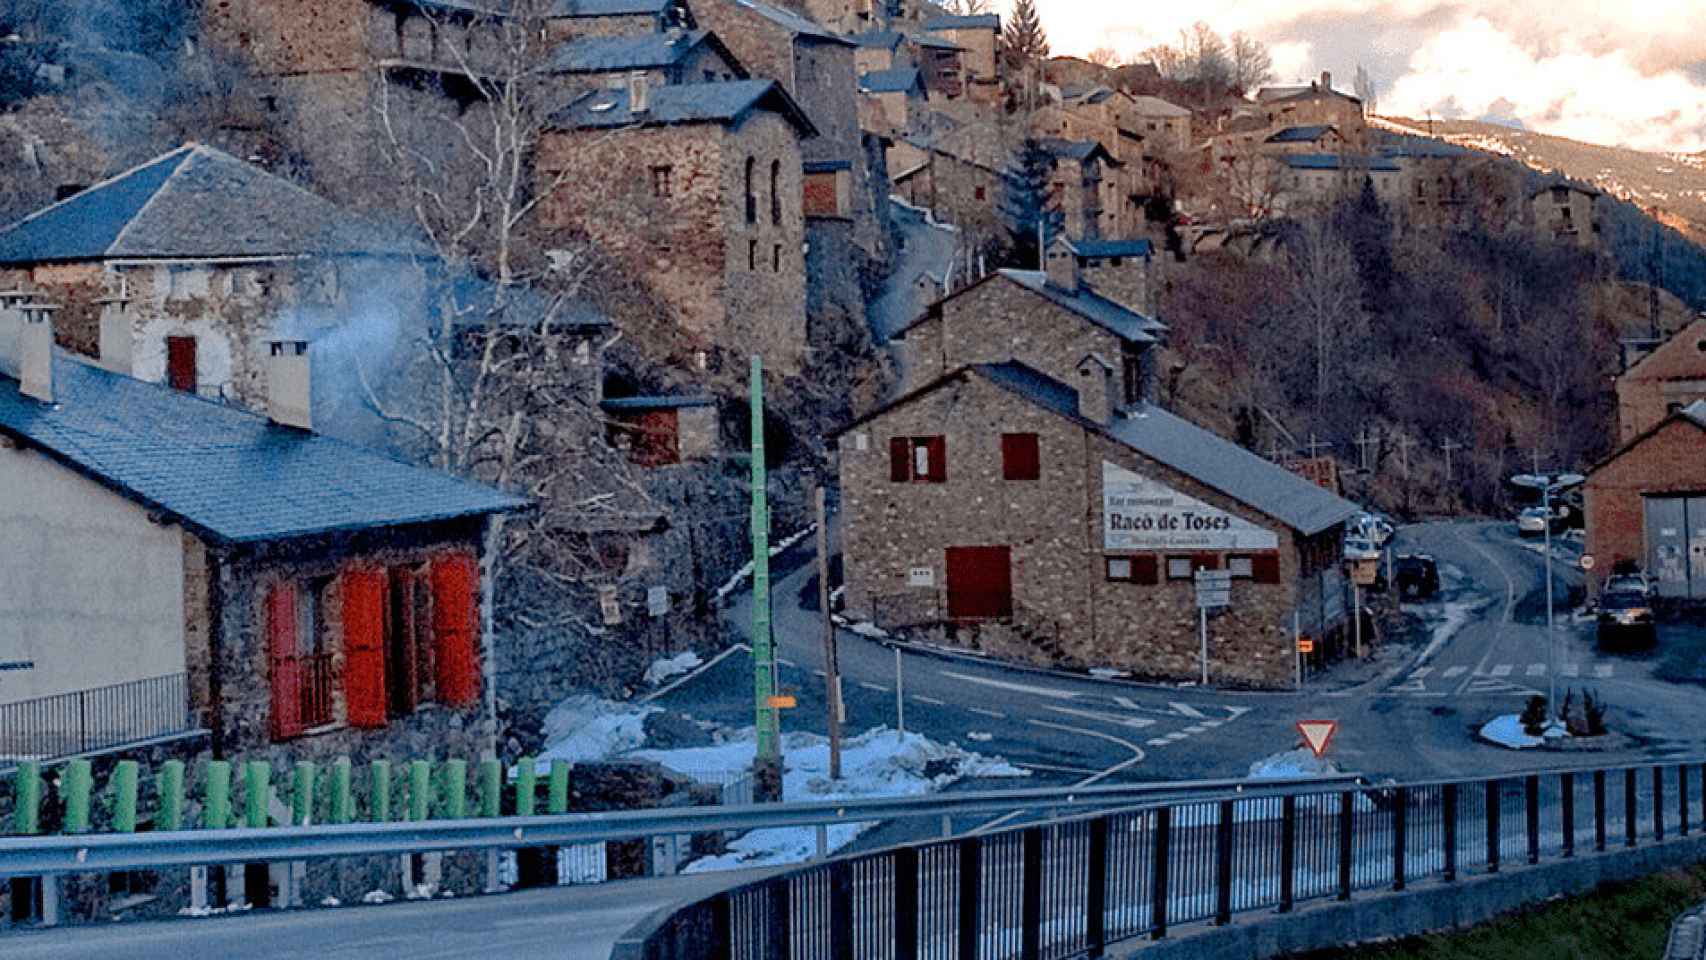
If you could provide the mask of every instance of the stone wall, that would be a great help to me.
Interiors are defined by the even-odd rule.
[[[1650,494],[1694,494],[1700,490],[1700,478],[1706,475],[1706,436],[1698,426],[1678,420],[1668,424],[1594,471],[1589,477],[1584,492],[1587,538],[1585,552],[1594,556],[1607,571],[1616,559],[1627,558],[1647,566],[1643,496]]]

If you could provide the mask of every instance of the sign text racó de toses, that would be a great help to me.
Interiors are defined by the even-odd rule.
[[[1144,550],[1185,548],[1215,550],[1272,550],[1278,547],[1278,536],[1273,532],[1129,470],[1105,461],[1103,465],[1104,547],[1110,550]]]

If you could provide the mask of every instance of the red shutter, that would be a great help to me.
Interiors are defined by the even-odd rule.
[[[348,722],[354,727],[377,728],[385,726],[387,705],[384,656],[385,576],[381,569],[349,569],[342,576],[342,612],[345,652],[344,676]]]
[[[890,482],[908,482],[911,478],[911,443],[909,439],[904,437],[896,437],[890,439]]]
[[[167,376],[169,386],[176,390],[193,393],[197,391],[198,384],[197,371],[197,343],[195,337],[181,336],[170,336],[166,338],[167,348]]]
[[[1255,555],[1251,558],[1252,566],[1252,574],[1254,582],[1264,584],[1280,584],[1280,559],[1278,553],[1264,553]]]
[[[1020,434],[1002,434],[1003,471],[1005,480],[1014,481],[1037,480],[1040,475],[1040,454],[1037,434],[1022,433]]]
[[[465,707],[478,701],[480,689],[480,677],[477,653],[477,602],[475,592],[479,580],[473,556],[463,553],[448,553],[436,559],[432,565],[434,629],[437,641],[437,689],[440,702]]]
[[[1145,585],[1156,585],[1159,581],[1159,566],[1158,557],[1153,554],[1132,556],[1132,582]]]
[[[928,480],[933,483],[943,483],[946,479],[945,452],[945,437],[941,436],[926,437],[926,444],[928,464]]]
[[[1210,553],[1197,553],[1192,556],[1192,570],[1218,570],[1220,566],[1220,559],[1218,554]]]
[[[265,601],[266,628],[268,641],[272,710],[272,736],[276,741],[301,735],[303,729],[300,694],[302,678],[297,643],[296,595],[294,584],[279,583],[269,587]]]

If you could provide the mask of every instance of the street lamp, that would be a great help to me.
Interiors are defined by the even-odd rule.
[[[1557,689],[1558,668],[1556,635],[1554,629],[1553,590],[1553,576],[1551,546],[1551,530],[1553,518],[1552,498],[1562,491],[1581,484],[1586,480],[1582,475],[1566,473],[1554,476],[1537,475],[1512,479],[1520,485],[1541,490],[1542,507],[1545,514],[1544,541],[1544,559],[1546,590],[1547,636],[1549,652],[1549,687],[1548,712],[1552,714],[1544,730],[1544,736],[1551,738],[1562,735],[1556,729],[1555,712],[1558,708]]]

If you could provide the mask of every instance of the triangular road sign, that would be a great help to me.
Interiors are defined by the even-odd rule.
[[[1305,720],[1296,722],[1296,727],[1313,753],[1318,758],[1324,754],[1338,728],[1337,720]]]

